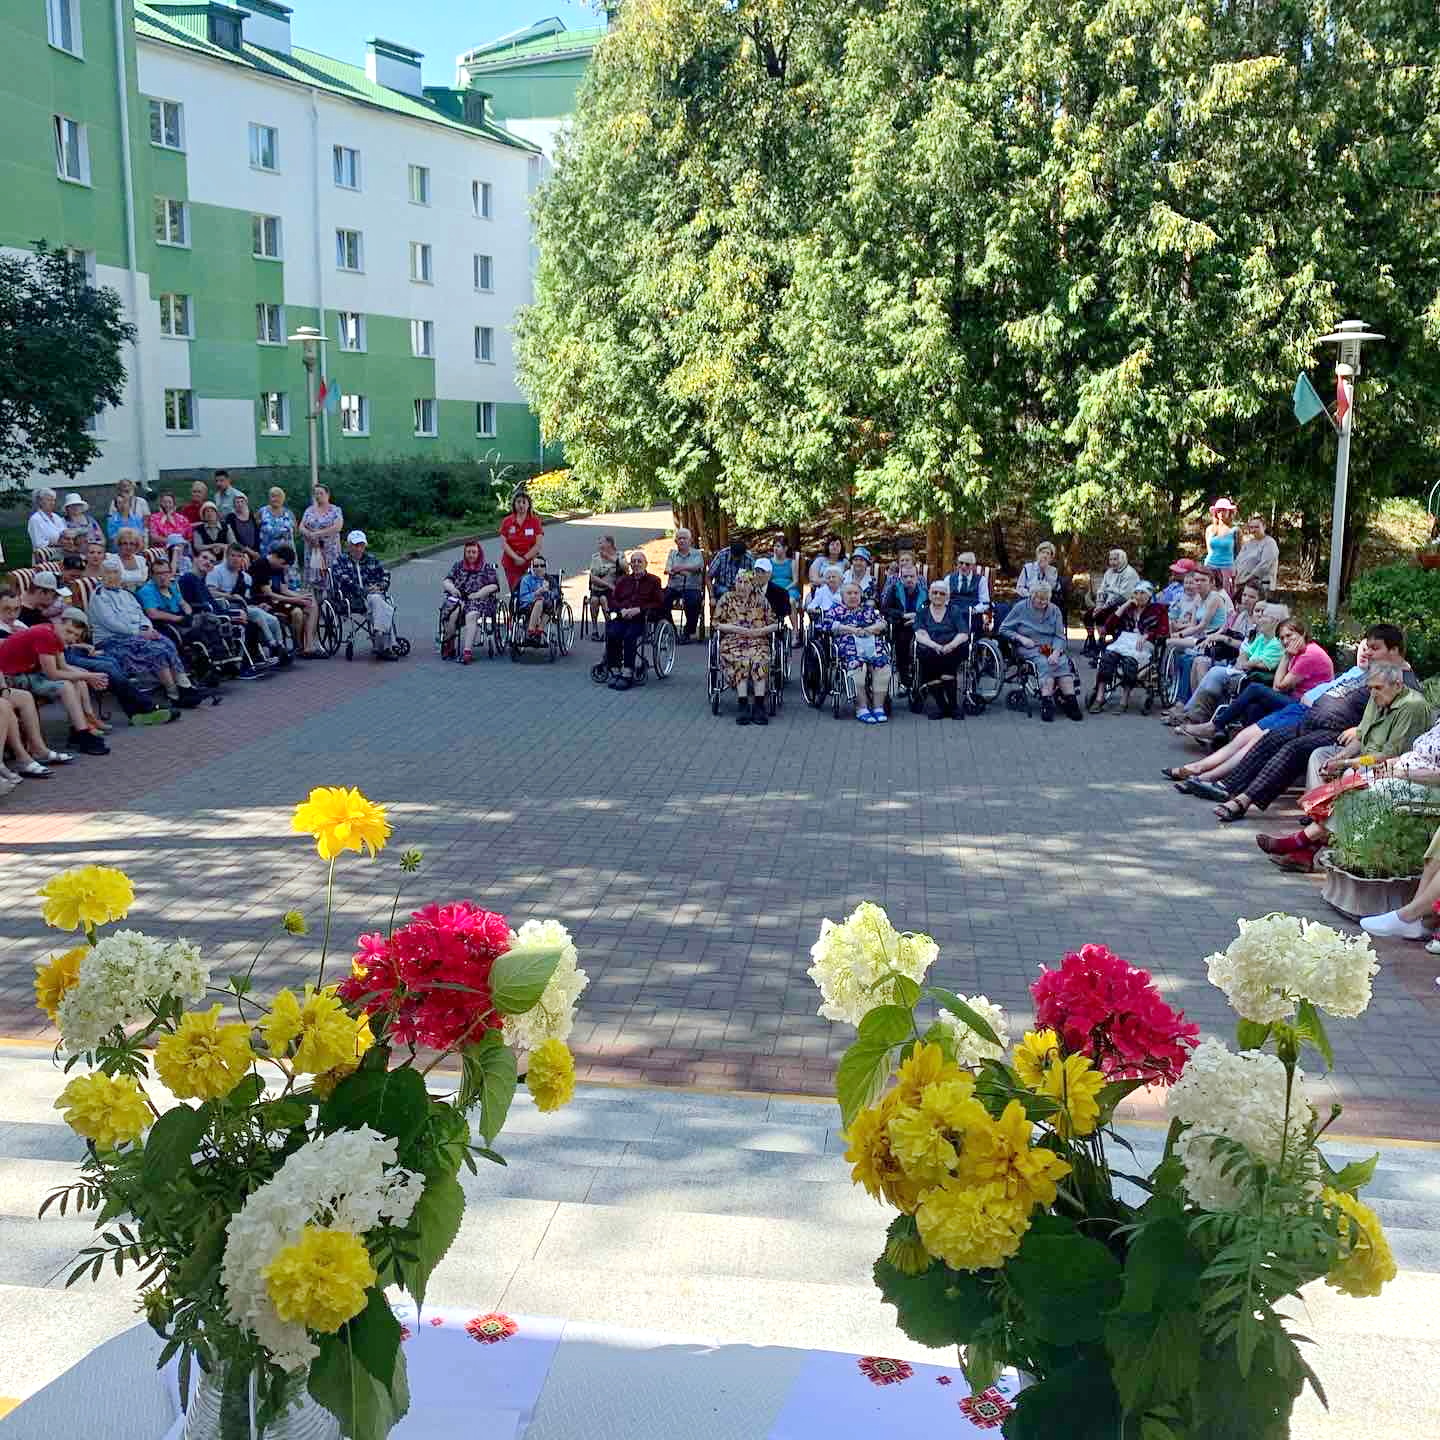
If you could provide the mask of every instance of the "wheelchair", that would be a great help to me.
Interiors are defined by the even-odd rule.
[[[731,687],[720,660],[720,636],[712,630],[707,640],[707,695],[713,715],[719,715],[722,696]],[[776,715],[782,702],[783,682],[783,669],[776,667],[776,634],[771,635],[771,670],[766,682],[764,701],[767,717],[772,718]]]
[[[659,680],[668,679],[673,670],[678,640],[675,626],[668,613],[657,617],[647,617],[644,632],[636,649],[633,682],[636,686],[644,684],[652,671]],[[591,668],[591,679],[598,684],[607,684],[616,672],[603,660]]]
[[[541,637],[533,641],[528,633],[528,615],[530,606],[523,606],[512,596],[507,608],[508,628],[506,643],[512,663],[521,661],[527,651],[542,651],[551,663],[570,653],[574,643],[576,626],[572,608],[563,596],[562,584],[565,575],[563,571],[546,577],[548,593]]]
[[[448,600],[441,604],[437,612],[434,642],[436,650],[443,660],[459,660],[465,622],[462,601]],[[507,651],[509,629],[507,608],[504,600],[497,596],[493,613],[481,612],[476,634],[476,650],[483,648],[488,658],[496,658]],[[461,612],[452,633],[447,637],[446,632],[447,622],[458,608]]]
[[[1033,707],[1039,704],[1041,697],[1041,678],[1038,660],[1023,654],[1007,639],[993,641],[1003,658],[1002,683],[1006,708],[1016,712],[1023,711],[1027,719],[1031,717]]]
[[[603,643],[605,641],[608,612],[604,596],[588,590],[581,602],[580,631],[583,638]]]
[[[243,628],[228,617],[211,616],[217,623],[209,632],[209,640],[196,631],[180,636],[173,636],[188,672],[203,685],[212,686],[232,676],[244,667],[255,668],[244,642]]]
[[[363,605],[356,609],[345,591],[331,584],[319,598],[318,634],[320,647],[326,655],[332,657],[343,646],[346,661],[353,661],[357,637],[363,637],[374,645],[377,638],[367,610]],[[413,647],[408,639],[397,634],[391,647],[392,652],[398,659],[407,656]],[[390,586],[388,576],[382,591],[388,598]]]

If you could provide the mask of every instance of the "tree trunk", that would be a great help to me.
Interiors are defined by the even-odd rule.
[[[930,520],[926,526],[925,551],[927,574],[931,579],[942,573],[939,568],[941,549],[941,529],[939,520]]]
[[[1013,576],[1015,570],[1008,553],[1004,522],[997,516],[991,520],[991,534],[994,562],[1000,573],[1006,576]]]
[[[942,554],[943,570],[947,575],[955,567],[956,540],[952,515],[947,511],[943,518],[943,550]]]

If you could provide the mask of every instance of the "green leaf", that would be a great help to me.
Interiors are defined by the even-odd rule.
[[[514,1015],[528,1011],[536,1005],[560,961],[562,952],[558,950],[528,949],[506,951],[495,960],[490,974],[490,989],[495,1009],[502,1014]]]
[[[924,992],[936,1000],[941,1006],[957,1016],[973,1031],[988,1043],[999,1045],[999,1038],[990,1023],[957,995],[940,987],[928,986]]]
[[[1148,1083],[1145,1079],[1133,1078],[1124,1080],[1108,1082],[1101,1089],[1096,1097],[1100,1110],[1097,1126],[1103,1126],[1109,1123],[1118,1104],[1136,1090],[1141,1088]]]
[[[1121,1265],[1102,1243],[1078,1234],[1063,1237],[1038,1234],[1030,1231],[1022,1241],[1020,1250],[1007,1266],[1008,1279],[1025,1307],[1027,1330],[1041,1340],[1055,1345],[1071,1345],[1100,1339],[1103,1332],[1103,1315],[1119,1301],[1123,1286]]]
[[[478,1103],[480,1107],[479,1130],[487,1145],[492,1143],[503,1127],[517,1085],[518,1071],[515,1055],[504,1042],[500,1031],[489,1031],[481,1041],[464,1047],[462,1054],[463,1075],[461,1088],[456,1100],[456,1108],[467,1113]]]
[[[1334,1054],[1319,1011],[1309,1000],[1300,1000],[1297,1010],[1297,1015],[1294,1027],[1301,1039],[1309,1042],[1323,1058],[1328,1069],[1334,1069]]]
[[[263,1078],[253,1071],[248,1074],[217,1104],[230,1113],[239,1113],[256,1103],[265,1089]]]
[[[859,1039],[869,1042],[891,1046],[900,1044],[913,1037],[914,1031],[912,1012],[907,1008],[896,1005],[881,1005],[867,1012],[861,1019],[857,1032]]]
[[[401,1327],[380,1289],[373,1287],[368,1291],[366,1308],[345,1325],[355,1357],[374,1379],[387,1386],[395,1372],[396,1359],[401,1341]]]
[[[464,1191],[454,1175],[441,1175],[428,1181],[415,1208],[409,1228],[416,1232],[415,1260],[405,1268],[406,1287],[418,1305],[424,1303],[428,1283],[435,1267],[448,1251],[459,1230],[465,1207]]]
[[[1190,1242],[1186,1225],[1181,1215],[1167,1212],[1176,1210],[1174,1206],[1162,1200],[1161,1218],[1144,1222],[1133,1237],[1127,1252],[1124,1269],[1124,1294],[1119,1309],[1129,1314],[1141,1314],[1154,1310],[1184,1309],[1190,1306],[1205,1268],[1205,1259]]]
[[[1015,1410],[1004,1425],[1005,1440],[1088,1440],[1112,1440],[1121,1433],[1120,1401],[1106,1366],[1093,1355],[1083,1355],[1048,1372],[1044,1379],[1020,1392],[1015,1401]]]
[[[1132,1414],[1186,1398],[1200,1382],[1202,1367],[1202,1331],[1191,1313],[1181,1308],[1170,1308],[1160,1313],[1130,1313],[1110,1315],[1105,1324],[1106,1345],[1113,1362],[1112,1371],[1121,1402]]]
[[[1273,1026],[1242,1018],[1237,1024],[1236,1031],[1237,1050],[1260,1050],[1272,1033]]]
[[[158,1118],[146,1137],[142,1173],[146,1185],[162,1184],[174,1179],[190,1166],[192,1157],[206,1131],[209,1116],[204,1108],[195,1108],[179,1104]]]
[[[350,1333],[354,1321],[335,1334],[319,1337],[320,1354],[311,1365],[308,1386],[311,1396],[339,1420],[345,1440],[384,1440],[410,1407],[404,1355],[397,1338],[393,1359],[393,1370],[387,1383],[377,1379],[355,1353]]]
[[[898,1324],[905,1335],[917,1343],[938,1349],[966,1344],[999,1314],[990,1289],[973,1274],[954,1271],[937,1261],[920,1276],[908,1276],[882,1258],[875,1262],[874,1278],[883,1300],[896,1306]]]
[[[1380,1156],[1377,1152],[1368,1159],[1351,1162],[1338,1171],[1334,1170],[1322,1154],[1320,1158],[1327,1182],[1331,1188],[1354,1195],[1371,1181]]]
[[[384,1135],[395,1137],[402,1153],[419,1134],[427,1119],[429,1103],[424,1081],[418,1071],[409,1066],[385,1072],[360,1070],[340,1081],[330,1099],[319,1110],[319,1127],[326,1132],[368,1125]]]
[[[836,1092],[843,1125],[849,1126],[857,1114],[878,1098],[890,1073],[890,1046],[884,1043],[857,1039],[847,1050],[838,1065],[836,1075]]]
[[[304,1125],[309,1116],[310,1106],[298,1100],[291,1099],[266,1103],[258,1109],[263,1122],[270,1128],[277,1130],[288,1130]]]

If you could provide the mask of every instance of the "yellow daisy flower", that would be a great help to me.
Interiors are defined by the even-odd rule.
[[[384,847],[391,832],[384,807],[368,800],[357,788],[317,787],[311,791],[307,800],[297,805],[292,818],[292,829],[299,833],[308,833],[315,838],[320,859],[329,861],[348,850],[359,852],[367,848],[372,856]]]
[[[312,1084],[312,1091],[323,1099],[329,1099],[339,1082],[357,1071],[359,1061],[374,1044],[374,1037],[370,1027],[369,1017],[362,1015],[355,1025],[354,1036],[354,1058],[315,1075]]]
[[[238,1084],[256,1058],[250,1042],[250,1028],[242,1023],[219,1024],[220,1006],[217,1002],[208,1012],[191,1012],[182,1016],[177,1031],[161,1038],[155,1047],[154,1058],[156,1073],[178,1098],[212,1099],[226,1095]]]
[[[298,1073],[319,1074],[357,1059],[356,1023],[336,997],[333,986],[317,992],[313,984],[306,984],[303,1004],[290,989],[283,989],[275,996],[270,1013],[259,1024],[272,1056],[283,1056],[291,1043],[299,1038],[291,1064]]]
[[[1034,1087],[1038,1093],[1056,1100],[1061,1109],[1049,1119],[1059,1134],[1065,1137],[1090,1135],[1096,1127],[1100,1112],[1097,1096],[1105,1083],[1104,1077],[1085,1056],[1071,1055],[1046,1070],[1039,1085]]]
[[[957,1164],[963,1139],[972,1128],[988,1126],[991,1122],[983,1106],[973,1098],[974,1082],[972,1075],[963,1074],[925,1086],[918,1105],[898,1107],[887,1125],[892,1150],[904,1173],[922,1186],[937,1184],[953,1172]]]
[[[1021,1239],[1029,1227],[1029,1207],[1005,1196],[1000,1185],[970,1186],[956,1180],[947,1180],[942,1186],[926,1191],[915,1214],[921,1240],[928,1252],[956,1270],[973,1271],[998,1267],[1017,1252]]]
[[[575,1087],[575,1070],[573,1056],[565,1043],[553,1037],[544,1041],[529,1055],[525,1082],[541,1112],[553,1111],[568,1103],[573,1096]]]
[[[55,1103],[55,1108],[65,1112],[63,1118],[76,1133],[95,1142],[100,1149],[109,1150],[121,1143],[134,1143],[153,1121],[152,1113],[136,1080],[131,1076],[109,1077],[100,1071],[70,1080]]]
[[[956,1066],[947,1061],[941,1046],[931,1043],[917,1045],[906,1060],[902,1063],[897,1074],[897,1084],[894,1092],[897,1104],[913,1106],[919,1103],[921,1093],[926,1086],[964,1073]]]
[[[1395,1278],[1399,1271],[1378,1217],[1371,1208],[1348,1193],[1325,1187],[1322,1191],[1322,1200],[1337,1210],[1336,1219],[1342,1239],[1348,1247],[1340,1260],[1324,1278],[1328,1285],[1356,1298],[1377,1297],[1384,1284]],[[1356,1228],[1352,1244],[1350,1238],[1352,1220]]]
[[[36,969],[34,986],[37,1004],[53,1023],[57,1021],[59,1004],[66,992],[78,983],[81,962],[88,952],[88,946],[80,946],[54,956],[47,962]]]
[[[1058,1181],[1071,1172],[1072,1165],[1051,1151],[1031,1144],[1033,1128],[1020,1101],[1010,1100],[1000,1117],[968,1132],[957,1175],[965,1183],[979,1187],[991,1186],[1029,1212],[1036,1204],[1047,1206],[1055,1203]]]
[[[91,865],[66,871],[50,880],[37,894],[43,898],[42,916],[48,926],[65,930],[85,929],[125,918],[134,900],[133,883],[118,869]]]
[[[1011,1063],[1021,1083],[1031,1089],[1038,1089],[1047,1068],[1059,1059],[1059,1041],[1055,1032],[1049,1028],[1025,1033],[1024,1039],[1015,1046],[1011,1058]]]
[[[332,1333],[366,1307],[366,1290],[379,1279],[364,1242],[352,1232],[307,1225],[298,1240],[279,1251],[263,1272],[268,1294],[282,1320],[302,1324],[309,1331]]]

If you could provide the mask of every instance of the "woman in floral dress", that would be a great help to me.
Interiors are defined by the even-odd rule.
[[[771,635],[778,627],[766,599],[763,586],[755,587],[753,571],[743,570],[737,573],[733,586],[718,603],[714,612],[712,628],[718,637],[719,662],[728,683],[736,689],[739,702],[738,725],[768,725],[764,700],[771,653]]]
[[[305,582],[313,588],[322,590],[328,583],[329,572],[340,555],[341,546],[340,537],[344,527],[343,511],[332,502],[328,487],[318,483],[312,491],[312,502],[301,517],[300,534],[305,543]]]
[[[834,642],[836,659],[848,673],[870,668],[870,692],[876,703],[867,704],[866,678],[863,673],[855,677],[856,719],[862,723],[877,724],[888,721],[885,708],[890,682],[890,658],[886,638],[889,626],[853,578],[842,584],[840,603],[830,609],[826,617]]]
[[[462,558],[455,563],[442,583],[444,614],[442,633],[442,658],[456,659],[456,632],[463,620],[463,636],[458,658],[463,665],[471,662],[478,629],[483,618],[495,619],[500,581],[494,565],[486,560],[483,547],[478,540],[469,540],[463,547]]]

